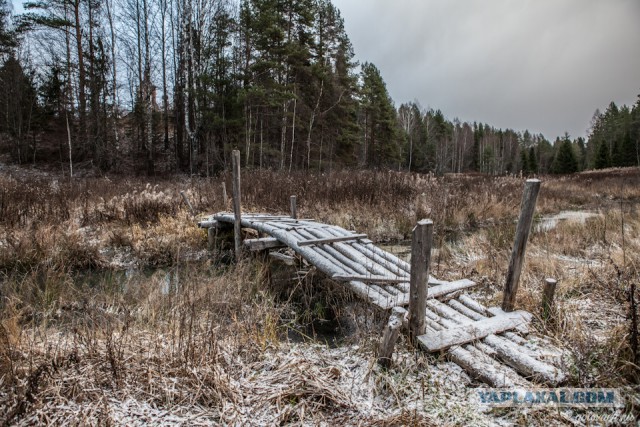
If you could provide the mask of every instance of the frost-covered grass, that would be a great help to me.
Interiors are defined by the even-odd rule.
[[[199,214],[224,210],[221,181],[231,188],[229,175],[210,180],[179,178],[157,181],[93,178],[69,183],[47,175],[0,175],[0,423],[16,424],[209,425],[402,425],[585,424],[581,420],[607,415],[607,411],[491,410],[479,408],[467,395],[479,385],[453,364],[416,351],[402,336],[391,369],[384,371],[375,364],[376,343],[386,316],[364,305],[347,292],[313,274],[287,285],[270,286],[265,265],[257,260],[229,266],[226,252],[207,252],[207,239],[179,194],[183,190]],[[536,213],[542,216],[569,210],[589,210],[597,214],[583,222],[560,221],[555,227],[535,230],[531,236],[517,304],[538,316],[542,284],[545,276],[559,279],[555,309],[550,320],[535,319],[534,327],[569,354],[570,387],[637,387],[639,380],[632,334],[631,296],[640,274],[640,171],[631,169],[582,174],[563,178],[544,178]],[[437,177],[391,172],[339,172],[332,175],[285,175],[269,171],[243,171],[243,208],[252,211],[285,213],[291,193],[298,196],[298,216],[325,221],[367,233],[376,241],[400,241],[407,238],[417,218],[434,218],[437,247],[432,258],[432,272],[443,279],[470,278],[480,283],[475,295],[488,305],[499,304],[524,181],[517,177],[448,176]],[[340,326],[338,345],[299,336],[312,334],[308,326],[336,319]],[[625,411],[637,415],[638,393]],[[145,274],[111,273],[135,269]]]

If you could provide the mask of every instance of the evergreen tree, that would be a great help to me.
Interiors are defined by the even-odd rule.
[[[599,146],[597,153],[597,158],[596,156],[594,165],[596,169],[602,169],[606,168],[610,166],[609,155],[609,151],[606,142],[602,141]]]
[[[10,15],[9,3],[8,0],[0,0],[0,60],[2,57],[2,55],[7,54],[14,48],[17,46],[17,37],[15,33],[10,29],[10,25],[9,21]]]
[[[362,115],[361,124],[363,128],[363,149],[364,159],[367,165],[377,167],[393,167],[397,165],[400,159],[400,155],[397,134],[396,112],[381,75],[375,64],[365,62],[362,66],[362,86],[361,90],[362,98]]]
[[[524,148],[521,149],[520,158],[520,170],[524,175],[528,175],[530,173],[529,166],[529,162],[527,154],[527,150]]]
[[[537,174],[538,172],[538,165],[537,158],[534,145],[529,148],[528,163],[528,169],[530,173]]]
[[[11,55],[0,68],[0,98],[4,100],[0,104],[0,133],[5,133],[12,143],[11,153],[17,163],[24,163],[31,160],[35,160],[36,145],[33,136],[39,109],[37,98],[37,92],[33,80],[33,75],[26,73],[19,61]]]
[[[559,147],[556,156],[552,169],[553,173],[560,174],[568,174],[578,172],[578,165],[571,141],[566,135],[563,140],[558,143]]]

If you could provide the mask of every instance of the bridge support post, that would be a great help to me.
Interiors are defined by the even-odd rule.
[[[525,187],[521,204],[521,211],[516,230],[516,236],[508,269],[503,297],[502,310],[509,312],[513,311],[519,285],[519,281],[525,254],[526,247],[531,228],[536,202],[540,187],[541,181],[537,179],[530,179],[525,182]]]
[[[409,321],[409,331],[411,340],[415,343],[418,336],[423,335],[426,331],[425,319],[428,288],[429,267],[431,254],[433,227],[433,221],[424,219],[419,221],[414,228],[412,234],[412,242],[410,276]]]
[[[232,186],[233,195],[234,223],[234,245],[236,262],[240,260],[242,256],[242,250],[241,209],[241,188],[240,165],[240,154],[239,150],[233,150],[232,155],[233,188]]]
[[[400,329],[405,321],[406,310],[401,307],[394,307],[388,322],[384,329],[382,340],[380,343],[378,354],[378,362],[382,367],[387,368],[391,365],[392,357],[395,345],[399,336]]]
[[[297,219],[297,204],[296,195],[291,195],[290,198],[290,208],[291,216],[293,219]]]
[[[547,320],[551,316],[553,303],[554,294],[556,289],[557,281],[552,278],[546,278],[544,287],[543,291],[542,302],[542,315],[544,320]]]

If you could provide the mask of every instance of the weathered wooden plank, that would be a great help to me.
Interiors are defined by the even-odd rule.
[[[451,293],[455,292],[475,286],[476,286],[476,283],[470,280],[466,279],[456,281],[452,282],[446,282],[443,284],[429,287],[428,294],[428,299],[439,298]],[[398,305],[405,305],[409,303],[409,295],[405,294],[402,298],[398,300]],[[428,281],[431,285],[432,280]]]
[[[524,314],[525,312],[516,311],[502,315],[477,321],[469,324],[464,324],[457,327],[435,333],[421,335],[417,338],[424,348],[431,352],[445,349],[452,346],[464,344],[484,338],[489,335],[499,333],[509,329],[513,329],[517,326],[528,322]]]
[[[491,307],[486,310],[492,315],[495,316],[500,316],[505,314],[508,313],[504,311],[499,307]],[[528,334],[529,332],[528,323],[526,324],[518,326],[520,327],[515,328],[518,332],[524,335]],[[528,312],[529,320],[532,318],[532,315]]]
[[[398,267],[407,273],[410,273],[410,264],[394,255],[381,249],[374,245],[372,241],[368,239],[363,239],[358,243],[352,245],[361,245],[374,254],[381,258],[385,261],[389,263]],[[331,228],[331,232],[336,233],[340,235],[345,235],[350,232],[340,227],[335,226]],[[401,274],[400,272],[395,274]]]
[[[516,230],[516,235],[508,270],[503,297],[502,310],[509,312],[513,310],[519,285],[519,280],[524,260],[527,242],[530,232],[537,198],[541,182],[537,179],[529,179],[526,182],[521,205],[521,211]]]
[[[521,341],[516,340],[517,336],[508,332],[504,332],[505,337],[492,334],[488,335],[481,341],[476,342],[474,346],[484,353],[501,361],[527,377],[532,377],[538,380],[552,385],[556,385],[564,380],[565,374],[557,368],[538,359],[538,353],[521,345]],[[462,324],[472,324],[471,319],[465,318],[462,314],[452,312],[443,304],[436,301],[430,301],[430,305],[449,316],[452,320],[439,316],[437,321],[447,329],[455,328]],[[487,309],[499,315],[512,314],[504,312],[499,308]],[[532,314],[523,311],[525,317],[530,321]],[[432,317],[438,315],[431,312]],[[431,311],[427,309],[427,316]]]
[[[495,363],[491,363],[486,359],[482,359],[469,351],[460,347],[452,347],[447,353],[448,358],[469,373],[473,377],[494,387],[514,387],[516,384],[509,376],[502,373],[499,364]]]
[[[487,316],[488,312],[486,308],[481,304],[472,298],[466,295],[462,295],[457,298],[462,304],[471,309],[484,316]]]
[[[485,343],[491,346],[498,354],[499,358],[519,372],[528,377],[531,377],[549,384],[553,386],[557,385],[565,380],[566,376],[561,370],[549,364],[539,360],[521,351],[521,347],[514,343],[508,340],[500,339],[496,336],[489,336],[485,339]]]
[[[266,238],[245,239],[243,243],[245,247],[252,251],[258,251],[276,248],[288,247],[278,240],[272,237],[264,237]]]
[[[437,298],[450,293],[476,286],[476,283],[467,279],[463,279],[452,282],[447,283],[429,288],[429,294],[430,298]]]
[[[450,305],[453,309],[470,318],[473,320],[481,320],[486,317],[482,315],[467,307],[456,299],[448,300],[448,305]]]
[[[302,241],[298,242],[298,246],[305,246],[326,244],[354,240],[367,237],[367,234],[354,234],[350,236],[333,237],[329,238],[315,239]]]
[[[407,282],[410,278],[402,278],[383,276],[372,276],[358,275],[350,276],[338,275],[334,275],[331,279],[338,281],[350,281],[354,280],[361,281],[367,283],[396,283]]]
[[[368,273],[366,268],[361,264],[346,256],[336,249],[335,245],[324,245],[321,247],[316,247],[313,249],[326,252],[345,265],[350,267],[357,274],[367,275]],[[318,229],[313,231],[306,229],[295,230],[296,232],[305,239],[312,239],[325,237]]]
[[[361,239],[357,242],[353,242],[343,245],[347,248],[354,251],[360,255],[366,257],[372,263],[387,270],[393,274],[400,276],[411,273],[409,264],[391,254],[380,249],[373,245],[369,239]],[[336,236],[345,236],[352,233],[340,227],[333,226],[325,230],[329,233]]]
[[[446,305],[436,300],[430,300],[429,306],[439,313],[456,322],[463,324],[470,323],[475,320],[487,319],[487,316],[479,314],[454,300],[449,301],[449,305]],[[512,332],[505,331],[499,339],[508,339],[519,345],[523,344],[524,340],[518,335]],[[514,329],[521,333],[526,334],[528,330],[528,324],[515,327]],[[485,310],[490,316],[502,315],[506,313],[498,308],[497,310],[492,313],[488,310]],[[532,314],[525,312],[527,321],[530,322],[532,318]],[[529,350],[522,347],[523,351],[530,353]],[[460,307],[462,309],[457,309],[456,307]],[[467,312],[464,311],[466,308]]]
[[[456,299],[448,301],[448,304],[457,311],[474,320],[480,320],[486,318],[487,316],[469,308],[468,306],[459,301],[464,297],[477,304],[478,308],[486,313],[490,314],[487,310],[474,300],[469,297],[462,295]],[[519,345],[524,345],[526,342],[526,340],[517,334],[512,332],[504,332],[504,337],[510,340]],[[522,329],[515,329],[522,333]]]
[[[388,309],[393,307],[393,303],[392,299],[389,294],[384,294],[375,289],[372,288],[361,282],[353,281],[348,284],[350,289],[356,294],[383,309]]]
[[[506,384],[514,384],[510,387],[517,386],[527,387],[531,385],[528,381],[518,374],[519,373],[509,366],[502,363],[494,358],[484,350],[489,346],[483,345],[480,341],[474,345],[470,344],[464,345],[463,348],[471,353],[474,358],[474,362],[479,362],[484,364],[485,369],[491,370],[493,381],[497,381],[497,385],[489,383],[495,387],[506,387]],[[451,350],[457,347],[452,347],[447,353],[450,354]]]
[[[397,276],[397,274],[389,270],[375,261],[366,257],[366,255],[356,249],[353,245],[343,242],[340,242],[330,245],[322,246],[326,248],[332,248],[339,252],[344,256],[366,269],[360,273],[362,274],[384,276]],[[331,232],[333,227],[329,227],[321,229],[307,229],[306,231],[315,238],[320,238],[341,237]],[[403,277],[405,274],[401,274]]]

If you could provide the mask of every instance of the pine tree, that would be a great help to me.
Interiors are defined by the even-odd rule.
[[[10,12],[8,0],[0,0],[0,57],[1,59],[3,54],[8,54],[11,50],[17,46],[17,36],[10,28],[9,20],[10,16]]]
[[[362,122],[363,129],[364,159],[367,165],[376,167],[387,166],[396,166],[400,159],[399,148],[397,138],[397,131],[396,112],[381,75],[376,66],[370,63],[363,63],[362,68]]]
[[[538,164],[535,149],[532,145],[529,149],[528,162],[528,169],[530,173],[537,174],[538,172]]]
[[[603,140],[599,146],[595,160],[594,165],[596,169],[602,169],[606,168],[610,166],[609,153],[608,145]]]
[[[520,162],[520,168],[521,172],[525,175],[527,175],[530,173],[529,166],[529,162],[527,154],[527,150],[524,148],[521,149]]]
[[[552,171],[557,174],[568,174],[578,172],[578,167],[576,158],[572,144],[568,137],[565,137],[560,143],[552,169]]]
[[[8,135],[12,143],[11,152],[15,160],[19,163],[24,163],[31,160],[35,160],[35,138],[30,137],[33,131],[36,120],[34,119],[38,112],[37,94],[33,80],[33,76],[26,73],[22,66],[14,56],[10,56],[0,68],[0,96],[3,100],[0,104],[0,132]]]

